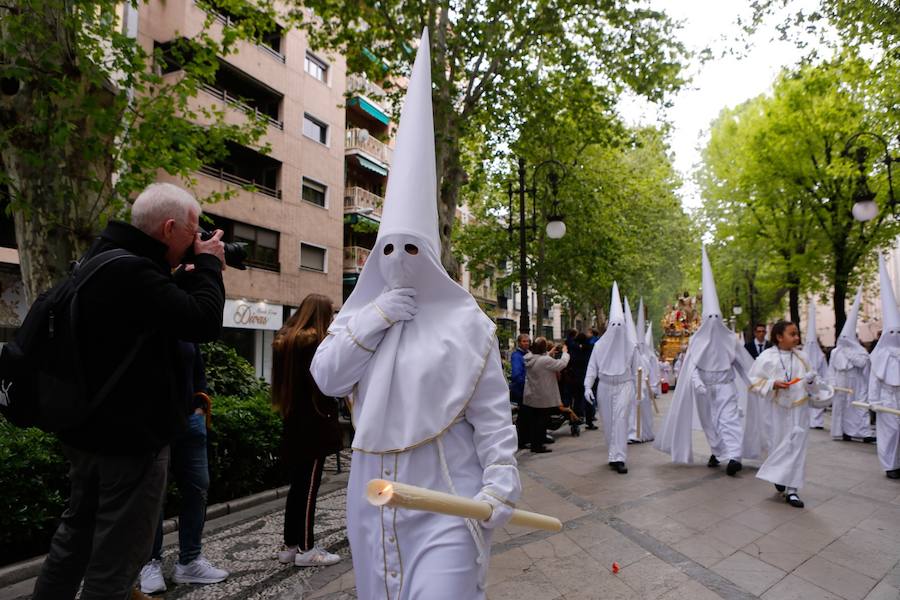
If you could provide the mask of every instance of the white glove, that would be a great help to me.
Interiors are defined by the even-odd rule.
[[[857,368],[864,368],[869,360],[868,356],[859,354],[854,354],[850,356],[850,361],[853,366]]]
[[[812,372],[807,373],[805,377],[805,382],[807,386],[813,385],[816,381],[817,375],[814,371],[810,371]]]
[[[414,300],[415,290],[411,288],[396,288],[388,291],[380,295],[370,304],[362,309],[351,321],[348,326],[351,334],[356,342],[366,348],[374,351],[388,329],[397,322],[409,320],[413,318],[417,312],[417,306]]]
[[[487,529],[491,529],[505,526],[509,521],[512,515],[514,509],[493,496],[482,491],[473,498],[475,501],[486,502],[492,506],[492,514],[487,520],[481,521],[481,525]]]
[[[592,390],[592,386],[585,386],[585,388],[584,399],[593,404],[595,400],[595,398],[594,394]]]
[[[701,382],[699,381],[695,381],[694,383],[694,387],[696,392],[701,395],[706,395],[708,391],[706,386]]]

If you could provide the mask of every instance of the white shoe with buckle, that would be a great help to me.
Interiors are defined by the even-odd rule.
[[[317,546],[305,552],[301,552],[296,555],[294,562],[295,566],[324,566],[336,564],[342,559],[339,555],[328,552],[320,547]]]
[[[277,558],[280,563],[285,564],[294,564],[295,558],[299,552],[299,548],[295,545],[296,546],[282,546],[282,548],[277,554]]]
[[[226,579],[229,575],[228,571],[214,567],[207,558],[201,555],[186,565],[176,562],[173,579],[176,583],[183,584],[187,583],[198,584],[209,584],[218,583]]]
[[[142,593],[147,594],[164,593],[167,589],[163,575],[161,561],[154,559],[147,563],[140,571],[140,589]]]

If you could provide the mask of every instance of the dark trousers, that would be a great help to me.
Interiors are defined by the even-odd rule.
[[[178,522],[179,554],[178,563],[186,565],[201,555],[202,545],[202,535],[205,523],[208,490],[210,481],[208,467],[206,417],[202,414],[192,414],[188,420],[188,430],[171,443],[170,469],[181,495],[181,508]],[[159,560],[162,556],[163,530],[163,511],[160,512],[151,558]]]
[[[582,382],[573,386],[572,390],[573,406],[574,413],[585,420],[586,425],[591,425],[595,421],[596,415],[596,411],[593,404],[584,398],[584,387]]]
[[[290,488],[286,501],[284,524],[284,546],[299,546],[302,551],[310,550],[314,544],[314,526],[316,502],[322,475],[325,456],[313,459],[297,459],[291,474]]]
[[[532,450],[543,447],[546,441],[547,429],[549,425],[550,416],[558,412],[558,407],[540,408],[526,407],[528,414],[528,422],[529,440]]]
[[[131,456],[103,456],[64,446],[64,451],[70,463],[71,494],[60,524],[52,539],[49,552],[35,585],[32,600],[73,600],[83,578],[82,600],[125,600],[129,598],[140,569],[148,559],[165,491],[169,451],[168,446],[157,452]]]

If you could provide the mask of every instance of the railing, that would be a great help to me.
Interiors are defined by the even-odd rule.
[[[343,262],[343,271],[360,273],[366,261],[370,254],[370,249],[354,246],[349,247],[344,247]]]
[[[277,190],[230,173],[207,165],[202,165],[198,171],[208,176],[216,178],[228,183],[244,186],[253,185],[256,191],[274,198],[281,199],[282,195],[281,190]]]
[[[263,52],[268,54],[276,60],[284,64],[286,61],[285,55],[277,51],[269,46],[265,44],[256,44],[257,48]]]
[[[345,139],[345,150],[358,150],[366,153],[385,164],[389,165],[392,158],[392,149],[369,134],[368,130],[362,129],[355,128],[346,130]]]
[[[347,75],[347,88],[348,92],[362,93],[371,99],[380,101],[386,96],[386,92],[379,86],[373,83],[366,78],[357,74]]]
[[[284,129],[283,121],[278,120],[265,113],[260,112],[259,110],[248,105],[237,98],[228,94],[228,92],[207,84],[201,84],[201,88],[208,94],[219,100],[228,104],[234,106],[248,114],[253,115],[257,118],[261,117],[265,119],[272,125],[280,130]]]
[[[238,21],[229,16],[214,10],[210,10],[210,11],[214,18],[216,20],[227,27],[230,27],[238,23]],[[282,63],[286,62],[285,56],[272,48],[264,44],[256,44],[257,48],[262,51],[263,51]],[[197,1],[194,0],[194,4],[198,5]]]
[[[384,199],[380,196],[359,187],[353,187],[345,188],[344,201],[344,212],[361,212],[371,214],[380,218]]]

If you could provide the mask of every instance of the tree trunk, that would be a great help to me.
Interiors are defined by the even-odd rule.
[[[800,281],[799,276],[795,273],[790,272],[787,274],[787,278],[789,297],[789,303],[790,317],[791,321],[799,325],[800,321],[800,306],[799,308]]]
[[[836,267],[832,300],[833,304],[835,319],[835,344],[847,318],[845,304],[847,299],[848,281],[848,275],[842,272]]]

